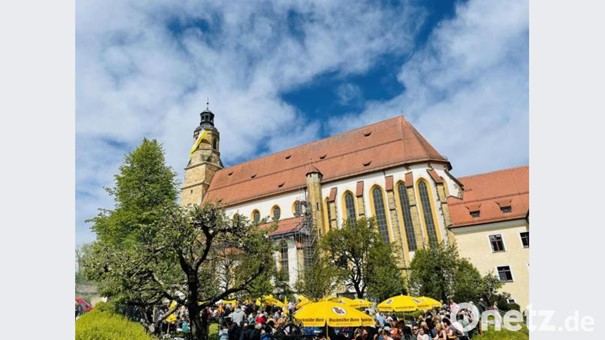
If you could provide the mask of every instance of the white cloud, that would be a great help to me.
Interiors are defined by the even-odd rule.
[[[361,89],[357,85],[350,83],[345,83],[338,86],[336,90],[336,94],[339,100],[339,104],[347,105],[353,103],[360,103],[363,101],[363,97]]]
[[[368,103],[364,111],[333,119],[330,124],[333,131],[342,131],[397,115],[403,110],[404,114],[438,151],[447,156],[452,164],[454,174],[466,175],[527,164],[529,151],[528,76],[528,2],[523,0],[513,1],[487,1],[471,0],[467,4],[458,6],[456,18],[442,23],[432,34],[423,50],[417,52],[402,68],[398,78],[406,88],[405,92],[388,101]]]
[[[364,73],[382,54],[395,52],[403,56],[412,51],[414,34],[426,14],[408,5],[395,10],[364,3],[342,1],[272,1],[254,2],[196,1],[143,3],[136,1],[88,1],[77,6],[76,27],[77,58],[76,62],[77,182],[77,239],[79,243],[94,239],[83,220],[96,215],[98,208],[111,208],[113,203],[102,188],[111,186],[125,153],[131,151],[145,137],[158,139],[165,147],[167,162],[182,176],[194,129],[208,97],[221,137],[221,155],[225,164],[233,164],[261,153],[272,152],[317,139],[322,125],[281,100],[280,94],[311,82],[319,75],[330,71],[342,75]],[[528,145],[527,1],[469,1],[451,21],[445,22],[435,30],[424,48],[403,65],[398,78],[406,87],[406,92],[388,101],[367,103],[365,111],[329,121],[333,133],[397,115],[401,109],[434,146],[451,160],[455,173],[470,174],[526,162]],[[342,101],[355,96],[355,87],[339,89]],[[168,29],[169,24],[186,28],[176,33]]]
[[[210,97],[210,107],[216,114],[216,124],[221,133],[221,151],[224,162],[228,164],[252,157],[259,150],[270,152],[316,139],[319,135],[320,126],[280,99],[280,93],[309,82],[316,76],[329,71],[344,74],[365,72],[380,54],[396,51],[404,53],[413,47],[412,40],[419,12],[407,6],[394,10],[357,2],[341,1],[266,1],[260,2],[190,1],[170,2],[105,1],[85,1],[76,7],[76,62],[77,184],[78,195],[76,216],[79,242],[91,238],[82,220],[95,216],[97,208],[111,208],[112,202],[101,188],[113,185],[113,177],[127,152],[131,151],[145,137],[158,139],[164,145],[168,164],[176,170],[181,178],[194,128],[199,122],[199,112],[205,108],[206,97]],[[167,25],[180,25],[185,28],[176,34]],[[293,26],[288,23],[288,17],[297,12]],[[116,149],[108,140],[127,146]]]

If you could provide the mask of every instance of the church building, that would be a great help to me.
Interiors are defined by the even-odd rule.
[[[276,258],[278,268],[284,270],[291,286],[296,282],[299,271],[311,259],[318,240],[331,229],[342,227],[343,221],[375,216],[380,235],[385,242],[398,244],[398,256],[400,267],[407,268],[417,249],[434,246],[441,242],[457,242],[461,256],[469,258],[483,274],[492,271],[506,282],[503,290],[509,291],[523,309],[528,302],[529,192],[527,166],[488,174],[457,178],[450,173],[452,166],[447,158],[438,152],[402,115],[393,118],[229,167],[224,167],[220,157],[220,134],[214,125],[214,114],[208,109],[201,113],[200,125],[193,132],[194,145],[185,173],[181,196],[181,205],[217,202],[223,206],[228,214],[242,214],[255,221],[278,225],[270,235],[279,248]],[[499,244],[506,239],[506,247]]]

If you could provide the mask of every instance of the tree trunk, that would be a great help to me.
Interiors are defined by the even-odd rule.
[[[208,339],[207,329],[202,319],[199,306],[196,301],[193,303],[187,306],[191,323],[190,324],[191,328],[191,332],[193,339],[198,340],[204,340]]]

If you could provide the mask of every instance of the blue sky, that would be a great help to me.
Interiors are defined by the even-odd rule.
[[[528,63],[528,1],[424,1],[251,1],[241,2],[209,1],[80,1],[76,7],[76,244],[94,241],[94,236],[85,220],[95,216],[98,208],[112,208],[113,201],[103,188],[113,186],[113,178],[125,156],[146,137],[158,139],[165,147],[167,163],[182,177],[193,133],[208,97],[221,137],[221,154],[224,164],[231,165],[347,130],[402,114],[452,163],[454,175],[461,176],[529,164]]]

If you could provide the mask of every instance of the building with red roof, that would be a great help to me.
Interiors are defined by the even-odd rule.
[[[202,120],[193,135],[194,144],[185,173],[185,179],[180,201],[183,205],[216,202],[224,206],[228,214],[240,213],[272,230],[270,235],[278,244],[277,265],[287,273],[290,284],[295,283],[299,271],[311,256],[318,240],[331,229],[340,228],[346,220],[364,217],[376,217],[379,232],[384,241],[397,244],[400,250],[397,255],[402,266],[407,267],[417,249],[432,246],[442,242],[458,242],[461,255],[469,257],[482,271],[507,265],[506,260],[494,268],[489,249],[491,241],[480,242],[483,233],[509,238],[508,230],[528,229],[528,166],[456,179],[449,171],[453,168],[448,159],[437,151],[403,116],[399,116],[225,168],[220,158],[220,133],[214,126],[214,114],[207,110],[200,114]],[[527,267],[521,275],[516,263],[508,268],[514,272],[516,286],[524,285],[523,277],[527,277]],[[525,284],[525,297],[515,289],[514,297],[518,303],[525,303],[529,284]],[[522,248],[519,257],[521,262],[527,259],[527,248]]]

